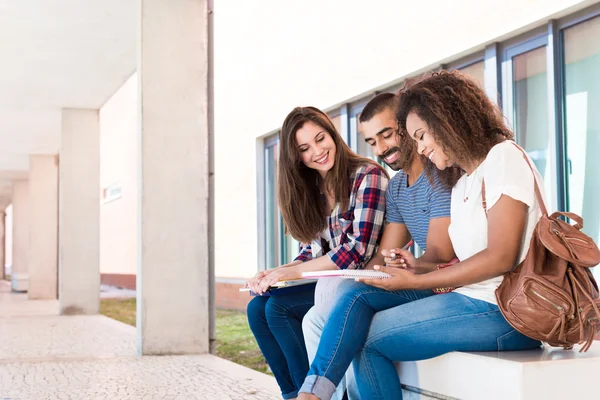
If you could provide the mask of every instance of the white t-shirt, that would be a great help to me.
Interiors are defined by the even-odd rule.
[[[524,259],[528,251],[533,230],[542,214],[535,198],[533,175],[521,152],[512,141],[506,141],[494,146],[489,152],[486,158],[472,174],[462,176],[453,189],[451,203],[451,223],[449,227],[449,233],[457,258],[462,261],[487,248],[487,219],[482,204],[481,188],[482,184],[482,178],[485,178],[485,184],[487,207],[489,212],[503,194],[528,205],[528,217],[526,223],[517,265]],[[500,276],[489,280],[457,289],[455,292],[474,298],[496,304],[495,291],[504,278]],[[538,184],[543,188],[542,178],[530,158]],[[510,219],[505,222],[510,224]]]

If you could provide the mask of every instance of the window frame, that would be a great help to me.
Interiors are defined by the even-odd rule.
[[[561,18],[555,21],[557,29],[561,31],[561,32],[569,28],[597,17],[600,16],[600,3],[596,3],[586,8]]]
[[[280,140],[279,135],[279,131],[270,132],[270,133],[259,139],[260,144],[257,148],[257,157],[261,160],[260,167],[258,171],[257,194],[258,201],[257,206],[258,228],[258,237],[263,239],[257,242],[257,250],[258,260],[257,267],[258,271],[262,271],[268,269],[268,248],[269,244],[267,236],[267,192],[269,183],[267,177],[268,172],[267,163],[267,153],[268,149],[279,145]],[[281,261],[281,252],[280,250],[276,256],[276,261]],[[279,246],[281,246],[281,238],[276,236],[275,240],[279,241]],[[281,225],[281,215],[278,211],[278,216]]]
[[[473,65],[480,62],[484,62],[484,69],[485,67],[485,50],[482,50],[475,52],[468,55],[452,61],[448,63],[441,64],[441,69],[450,70],[459,70]]]
[[[354,152],[358,154],[358,121],[359,115],[369,101],[375,94],[375,93],[363,97],[357,101],[348,105],[349,114],[349,125],[348,129],[349,133],[349,146]]]
[[[600,2],[589,7],[557,20],[550,21],[548,25],[548,34],[552,37],[551,42],[555,53],[553,58],[554,78],[553,84],[555,89],[554,100],[556,105],[554,119],[556,125],[557,143],[557,166],[559,169],[559,174],[557,177],[557,182],[559,193],[559,199],[558,210],[570,211],[569,181],[568,164],[568,137],[566,115],[566,90],[565,61],[565,50],[564,33],[568,29],[596,18],[600,17]]]

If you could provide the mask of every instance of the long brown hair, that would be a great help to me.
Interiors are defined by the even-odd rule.
[[[399,102],[397,112],[397,116],[401,129],[406,133],[406,120],[409,113],[414,112],[428,125],[435,140],[439,143],[446,154],[451,155],[460,163],[466,163],[484,159],[491,148],[497,143],[514,137],[513,133],[505,124],[503,115],[499,109],[479,86],[469,78],[457,71],[441,71],[429,74],[409,82],[399,93]],[[460,175],[458,174],[453,185]]]
[[[335,143],[336,151],[334,165],[325,178],[323,186],[327,191],[333,192],[336,203],[341,203],[341,210],[347,210],[352,182],[350,178],[353,172],[361,166],[371,164],[376,165],[387,175],[384,169],[374,161],[356,154],[344,142],[332,122],[325,113],[314,107],[296,107],[288,115],[283,124],[280,135],[280,150],[278,172],[278,190],[279,206],[288,232],[296,239],[306,243],[311,242],[326,227],[327,223],[325,204],[322,200],[319,185],[323,180],[318,172],[305,166],[301,158],[296,139],[296,133],[309,121],[323,128],[331,137]]]

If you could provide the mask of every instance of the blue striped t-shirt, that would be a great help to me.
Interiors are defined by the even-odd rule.
[[[444,187],[434,170],[434,183],[433,187],[424,171],[412,186],[407,187],[407,175],[401,170],[390,180],[386,193],[386,222],[405,224],[414,241],[425,251],[429,222],[433,218],[450,217],[451,190]]]

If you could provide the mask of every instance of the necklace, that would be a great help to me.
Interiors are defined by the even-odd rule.
[[[467,177],[465,184],[465,188],[463,194],[463,202],[465,202],[466,203],[469,199],[469,195],[473,187],[473,183],[477,180],[476,178],[479,171],[480,170],[476,170],[474,173]],[[469,184],[468,186],[466,185]]]

